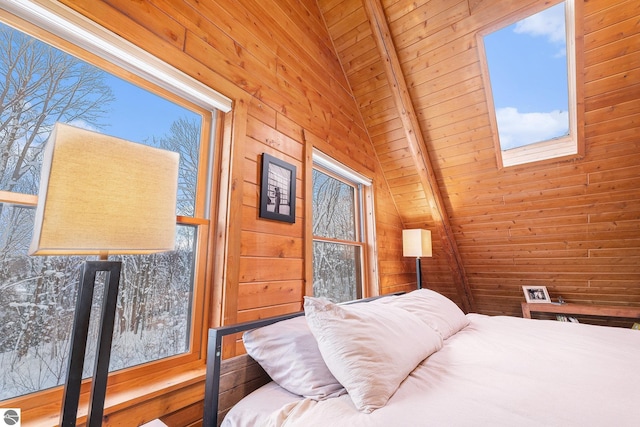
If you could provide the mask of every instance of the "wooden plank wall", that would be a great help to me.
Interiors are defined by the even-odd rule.
[[[519,315],[519,303],[522,299],[521,285],[546,285],[553,297],[562,296],[571,302],[628,303],[640,304],[640,271],[638,267],[640,252],[640,194],[638,136],[640,105],[637,21],[640,11],[636,2],[628,1],[611,2],[606,0],[596,0],[583,3],[584,18],[578,18],[584,29],[584,87],[578,88],[585,96],[585,158],[577,161],[495,170],[491,139],[475,134],[470,141],[457,145],[458,155],[446,154],[451,145],[448,135],[471,129],[475,132],[488,134],[487,116],[476,89],[456,99],[458,108],[449,119],[429,121],[431,135],[440,134],[430,149],[437,154],[441,185],[449,196],[449,212],[458,231],[457,237],[478,310],[485,313]],[[458,42],[472,47],[474,26],[483,25],[509,13],[500,2],[484,1],[464,22],[461,31],[467,33]],[[457,64],[450,67],[473,67],[476,71],[466,79],[467,84],[477,84],[477,58],[461,52],[452,58]],[[636,22],[635,37],[622,29],[631,20]],[[533,2],[518,1],[517,6],[527,6]]]
[[[224,311],[224,323],[232,323],[301,310],[304,287],[304,206],[307,201],[304,193],[305,141],[302,134],[312,135],[319,148],[374,180],[377,242],[381,291],[409,290],[415,287],[415,276],[404,272],[405,265],[400,257],[402,225],[377,159],[315,0],[224,0],[215,2],[156,0],[141,1],[119,0],[62,0],[65,4],[234,100],[234,113],[227,119],[235,123],[232,156],[229,241]],[[295,225],[258,219],[260,157],[261,153],[268,153],[295,165],[297,169],[297,204]],[[197,422],[203,408],[190,390],[159,397],[162,401],[175,402],[163,419],[173,425],[186,425]],[[136,409],[125,408],[111,419],[150,417],[154,412],[136,414]],[[176,401],[184,405],[184,410],[175,411]]]
[[[491,314],[520,315],[521,285],[547,285],[552,296],[575,302],[640,305],[640,153],[638,149],[640,129],[640,4],[633,0],[578,0],[578,24],[584,29],[584,48],[578,53],[583,59],[584,84],[577,89],[584,94],[586,155],[582,159],[497,169],[476,37],[478,31],[506,17],[548,3],[541,0],[381,0],[420,126],[435,170],[475,302],[475,311]],[[404,224],[430,227],[432,223],[416,171],[408,156],[407,146],[365,15],[361,0],[319,0],[327,25],[365,121]],[[439,255],[438,236],[434,236],[434,258],[422,260],[425,285],[455,298],[449,270]]]
[[[414,287],[413,261],[401,259],[401,227],[428,227],[433,222],[421,190],[415,186],[420,179],[408,157],[402,129],[389,97],[378,53],[360,0],[222,0],[211,3],[195,0],[61,0],[65,4],[235,100],[233,162],[230,207],[232,216],[227,269],[225,316],[227,322],[247,320],[300,309],[304,284],[304,135],[309,134],[338,159],[374,179],[376,191],[377,246],[381,293]],[[638,178],[640,121],[639,4],[636,0],[591,0],[583,2],[584,51],[585,157],[581,160],[497,169],[475,37],[476,31],[515,11],[526,9],[545,0],[384,0],[383,6],[444,200],[478,312],[519,315],[522,284],[547,284],[552,295],[575,301],[640,305],[640,182]],[[259,155],[266,151],[298,166],[297,222],[293,226],[257,219]],[[188,391],[161,396],[152,409],[124,409],[113,419],[139,419],[162,410],[163,402],[171,402],[172,425],[197,424],[201,407],[191,385]],[[435,257],[423,260],[427,285],[458,301],[449,266],[439,251],[441,236],[433,236]]]

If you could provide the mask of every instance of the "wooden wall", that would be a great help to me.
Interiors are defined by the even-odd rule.
[[[401,67],[401,77],[406,84],[447,211],[476,311],[489,314],[521,315],[522,285],[546,285],[554,299],[560,296],[571,302],[626,304],[640,305],[640,93],[640,3],[633,0],[577,0],[578,24],[584,31],[583,47],[577,52],[584,64],[578,71],[585,77],[578,90],[583,96],[585,157],[576,160],[498,169],[481,72],[481,59],[477,46],[476,32],[507,17],[549,3],[542,0],[318,0],[341,62],[351,84],[404,224],[436,228],[416,163],[411,158],[409,145],[385,73],[383,58],[379,53],[364,5],[380,2]],[[451,271],[441,254],[443,247],[437,234],[434,238],[434,258],[422,259],[425,285],[457,299]]]
[[[583,15],[577,18],[584,31],[583,62],[584,82],[578,91],[584,94],[585,114],[584,121],[585,157],[574,161],[533,165],[497,170],[489,134],[486,108],[476,89],[470,90],[454,103],[459,108],[450,115],[427,121],[432,143],[429,147],[436,159],[440,185],[447,195],[448,206],[478,311],[490,314],[520,315],[519,303],[522,299],[521,285],[546,285],[554,299],[561,295],[570,302],[629,304],[640,304],[640,150],[640,61],[639,25],[640,7],[633,1],[590,0],[582,3]],[[464,77],[464,86],[478,84],[478,63],[471,53],[464,52],[463,46],[473,46],[472,32],[479,26],[508,14],[505,2],[483,1],[469,16],[458,23],[461,38],[448,46],[451,51],[458,46],[461,52],[444,61],[443,67],[474,70]],[[454,135],[469,135],[469,140],[461,143]],[[518,1],[513,5],[523,7],[535,2]]]
[[[382,65],[361,0],[178,0],[61,0],[65,4],[235,100],[234,113],[226,118],[233,126],[231,154],[228,243],[225,261],[225,304],[212,307],[228,323],[299,310],[305,285],[304,229],[305,219],[304,169],[308,140],[374,180],[380,293],[414,288],[413,261],[402,259],[400,231],[404,226],[432,228],[434,220],[416,164],[412,161]],[[585,158],[503,169],[497,168],[475,37],[477,31],[509,14],[537,5],[544,0],[385,0],[381,2],[429,156],[463,265],[459,266],[472,291],[476,312],[518,315],[523,284],[546,285],[554,297],[561,295],[568,301],[640,305],[640,139],[640,24],[640,6],[636,0],[584,0],[579,21],[584,30],[584,59]],[[276,223],[258,218],[259,155],[265,151],[298,166],[296,224]],[[171,425],[197,424],[202,407],[191,385],[189,391],[177,391],[157,398],[155,404],[133,409],[124,406],[113,420],[164,416]],[[445,235],[434,233],[434,257],[423,261],[425,284],[461,302],[450,263],[443,253]]]
[[[415,275],[405,273],[401,255],[401,223],[358,109],[337,57],[315,0],[178,1],[164,0],[135,1],[127,0],[62,0],[65,4],[174,66],[233,99],[234,111],[224,119],[234,128],[230,147],[229,216],[228,243],[224,268],[224,304],[215,300],[211,323],[216,324],[214,313],[219,312],[227,324],[301,310],[305,284],[304,231],[306,198],[304,181],[306,144],[312,143],[332,156],[374,180],[378,263],[381,291],[415,288]],[[297,166],[297,196],[295,225],[258,218],[260,156],[265,152]],[[198,421],[203,406],[191,393],[178,391],[161,397],[162,402],[174,402],[163,419],[173,425],[185,425]],[[126,408],[110,417],[114,423],[127,417],[157,416],[148,405],[144,409]],[[175,402],[182,402],[186,409],[175,411]],[[221,240],[216,249],[225,249]]]

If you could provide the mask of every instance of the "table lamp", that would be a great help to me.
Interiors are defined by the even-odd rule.
[[[429,230],[419,229],[406,229],[402,231],[403,243],[403,256],[408,257],[416,257],[416,266],[417,286],[418,290],[422,288],[420,257],[432,257],[432,252],[431,233]]]
[[[99,323],[99,331],[87,421],[88,426],[100,426],[102,422],[121,265],[121,261],[107,261],[108,254],[146,254],[173,250],[175,242],[176,206],[179,154],[131,142],[57,122],[45,147],[32,242],[29,251],[29,255],[99,255],[98,261],[85,261],[80,268],[80,281],[71,337],[70,351],[60,421],[60,426],[74,426],[76,422],[96,273],[105,272],[105,284]]]

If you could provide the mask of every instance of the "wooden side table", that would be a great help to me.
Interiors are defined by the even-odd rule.
[[[594,305],[590,305],[567,303],[562,304],[542,303],[533,303],[521,302],[523,318],[531,318],[531,312],[550,313],[572,315],[587,315],[608,317],[633,318],[640,318],[640,307],[618,306]]]

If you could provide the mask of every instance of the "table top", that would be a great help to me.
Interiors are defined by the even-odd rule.
[[[634,318],[640,318],[640,307],[605,305],[578,304],[570,303],[559,304],[557,303],[533,303],[521,302],[523,317],[527,318],[531,318],[531,312],[536,312],[587,315],[613,317]]]

